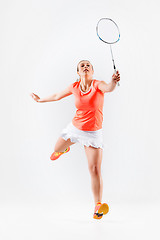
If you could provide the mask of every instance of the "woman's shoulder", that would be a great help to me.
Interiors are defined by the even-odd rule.
[[[101,82],[101,80],[94,79],[95,82],[97,83]]]
[[[74,81],[76,82],[73,82],[69,85],[71,86],[69,86],[71,91],[76,88],[78,87],[79,81]]]
[[[94,86],[97,88],[99,84],[101,81],[101,80],[94,79]]]
[[[94,87],[96,90],[97,91],[104,94],[99,88],[99,86],[98,88],[99,84],[104,80],[99,80],[95,79],[94,83]]]
[[[76,80],[76,81],[72,83],[72,87],[74,88],[78,86],[80,81]]]

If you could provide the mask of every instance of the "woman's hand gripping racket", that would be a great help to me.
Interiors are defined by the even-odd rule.
[[[120,39],[120,33],[119,29],[117,25],[112,19],[108,18],[101,18],[98,22],[96,28],[97,34],[100,40],[110,45],[110,49],[113,63],[114,73],[114,74],[118,74],[120,73],[116,71],[116,68],[113,56],[112,47],[111,49],[111,44],[113,44],[119,41]],[[117,82],[117,85],[120,86],[119,82]]]

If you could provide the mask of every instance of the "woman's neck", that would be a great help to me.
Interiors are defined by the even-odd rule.
[[[80,78],[80,83],[81,89],[85,91],[91,86],[92,82],[93,79],[89,79],[83,78],[81,80]]]

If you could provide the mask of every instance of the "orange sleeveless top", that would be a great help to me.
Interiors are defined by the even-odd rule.
[[[70,90],[73,94],[75,98],[75,105],[77,109],[74,117],[72,120],[73,125],[77,128],[84,131],[94,131],[98,130],[102,128],[103,116],[104,92],[103,94],[98,88],[98,85],[101,81],[93,79],[90,87],[88,91],[87,92],[83,92],[80,87],[80,80],[79,82],[75,82],[70,85]]]

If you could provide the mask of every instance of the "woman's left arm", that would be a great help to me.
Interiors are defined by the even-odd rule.
[[[98,86],[98,87],[103,93],[108,92],[112,92],[115,88],[117,84],[118,81],[120,81],[120,75],[118,70],[115,75],[114,73],[112,76],[112,79],[110,83],[107,84],[105,81],[101,81],[99,85]]]

